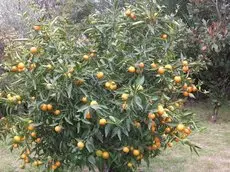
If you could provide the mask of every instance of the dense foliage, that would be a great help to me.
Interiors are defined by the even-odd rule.
[[[150,158],[158,155],[160,151],[168,147],[172,147],[174,142],[181,142],[190,146],[193,151],[197,147],[190,143],[186,138],[194,127],[191,113],[182,109],[184,103],[188,97],[194,98],[193,94],[198,90],[190,76],[198,69],[199,64],[182,55],[177,46],[182,40],[186,28],[182,21],[171,15],[165,15],[162,8],[154,2],[149,2],[148,5],[141,3],[134,6],[127,6],[125,10],[117,7],[103,14],[91,15],[85,22],[86,28],[81,32],[76,32],[75,26],[61,18],[56,18],[48,24],[44,22],[34,26],[27,39],[18,40],[8,47],[7,52],[14,61],[5,64],[9,71],[8,75],[16,77],[7,91],[1,92],[0,103],[5,106],[9,115],[16,115],[17,122],[12,131],[12,148],[23,147],[21,157],[25,164],[30,162],[44,170],[49,169],[61,171],[65,168],[86,167],[103,171],[120,171],[136,169],[143,159],[148,163]]]

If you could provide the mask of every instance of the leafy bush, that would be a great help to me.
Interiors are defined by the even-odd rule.
[[[186,138],[194,127],[192,119],[192,113],[182,110],[183,104],[188,97],[194,97],[193,93],[198,90],[190,76],[196,69],[200,65],[187,59],[180,59],[179,50],[175,50],[186,28],[182,21],[177,19],[173,16],[164,15],[161,7],[152,2],[127,7],[125,11],[120,8],[115,8],[103,14],[93,15],[86,20],[87,27],[81,32],[76,32],[76,28],[65,20],[58,18],[49,23],[41,23],[40,26],[35,26],[28,39],[12,44],[6,51],[15,59],[9,67],[9,76],[14,75],[15,80],[10,91],[1,93],[1,102],[7,105],[9,115],[14,113],[22,107],[26,107],[20,122],[12,134],[12,147],[21,146],[23,150],[21,157],[25,163],[30,162],[44,170],[49,169],[61,171],[65,168],[86,167],[103,171],[131,171],[136,169],[143,159],[149,164],[149,158],[159,155],[160,151],[168,147],[172,147],[173,143],[179,141],[190,146],[192,150],[196,150],[194,145],[189,142]]]

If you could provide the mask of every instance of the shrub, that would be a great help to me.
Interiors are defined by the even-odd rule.
[[[12,135],[12,144],[24,147],[21,157],[25,163],[31,162],[35,166],[39,166],[42,170],[49,169],[62,171],[63,168],[86,167],[103,171],[131,171],[137,168],[143,158],[148,164],[150,157],[156,156],[164,149],[179,141],[190,146],[193,151],[197,147],[190,143],[187,138],[194,126],[190,112],[182,110],[183,104],[188,97],[194,97],[193,93],[197,91],[197,87],[193,84],[193,80],[190,76],[199,64],[188,59],[182,59],[175,49],[184,33],[185,27],[182,21],[164,14],[161,7],[153,2],[147,4],[143,3],[132,6],[127,6],[126,10],[115,8],[103,14],[90,16],[85,22],[87,26],[82,32],[76,33],[75,28],[71,23],[57,18],[49,23],[41,23],[39,27],[35,27],[28,39],[21,43],[17,42],[8,48],[8,52],[15,59],[9,67],[9,76],[14,75],[16,79],[12,86],[17,85],[16,90],[2,93],[1,101],[5,103],[9,109],[17,109],[22,106],[27,107],[19,124]]]

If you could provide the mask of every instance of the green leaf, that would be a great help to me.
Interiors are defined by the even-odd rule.
[[[159,99],[158,96],[152,96],[152,99],[153,101],[157,101]]]
[[[132,23],[132,26],[134,26],[145,23],[144,21],[139,21]]]
[[[142,102],[141,98],[139,96],[135,96],[134,98],[135,104],[139,106],[140,109],[143,109]]]
[[[96,163],[95,157],[92,155],[91,154],[88,158],[88,161],[93,165],[97,164]]]
[[[66,117],[64,117],[65,121],[71,125],[73,125],[73,123]]]
[[[111,130],[112,126],[111,124],[107,124],[105,127],[105,137],[107,137]]]
[[[71,94],[72,90],[73,86],[72,88],[72,83],[70,83],[68,87],[67,94],[68,94],[68,98],[71,98]]]
[[[87,105],[83,105],[80,109],[79,108],[77,112],[82,112],[88,109],[90,107]]]
[[[89,152],[93,152],[95,148],[94,147],[93,143],[92,142],[87,140],[86,145],[86,147]]]
[[[131,128],[131,124],[132,122],[129,118],[127,119],[126,120],[126,127],[128,131],[129,132]]]
[[[120,141],[121,141],[121,130],[122,129],[118,128],[117,135]]]
[[[116,119],[112,116],[109,116],[109,118],[112,122],[116,123]]]
[[[103,144],[103,136],[100,130],[98,130],[95,135],[96,135],[96,136]]]
[[[145,78],[144,76],[140,76],[142,77],[138,77],[135,82],[137,86],[142,85],[144,84]]]

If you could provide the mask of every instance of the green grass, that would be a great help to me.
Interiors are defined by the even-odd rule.
[[[205,128],[205,129],[199,132],[195,132],[190,136],[190,140],[195,143],[202,148],[199,152],[199,157],[195,153],[191,153],[189,147],[183,146],[179,143],[172,148],[166,150],[159,156],[153,159],[149,168],[144,166],[140,169],[146,172],[176,172],[181,171],[188,172],[197,171],[201,172],[214,171],[229,171],[230,167],[230,145],[229,147],[230,139],[230,129],[229,125],[230,119],[230,108],[226,105],[221,107],[218,120],[216,124],[211,123],[210,119],[212,112],[212,105],[208,103],[199,103],[189,107],[192,111],[196,113],[196,119],[199,120],[199,125]]]
[[[190,109],[197,114],[196,118],[199,122],[200,126],[204,127],[204,130],[195,132],[191,135],[190,140],[195,143],[202,148],[199,152],[200,156],[198,156],[194,153],[191,153],[188,146],[184,146],[179,143],[173,145],[173,147],[162,152],[162,154],[152,160],[149,169],[144,163],[140,169],[140,171],[149,172],[181,172],[179,171],[188,172],[198,171],[201,172],[218,171],[220,172],[229,171],[230,167],[230,125],[230,110],[229,105],[222,106],[219,114],[219,118],[216,124],[211,123],[210,119],[212,112],[212,105],[208,103],[200,103],[198,104],[189,105]],[[5,144],[0,143],[0,172],[20,172],[22,171],[18,168],[20,164],[18,160],[18,156],[17,152],[11,154],[10,152]],[[26,172],[32,171],[35,172],[34,168],[27,168]]]

